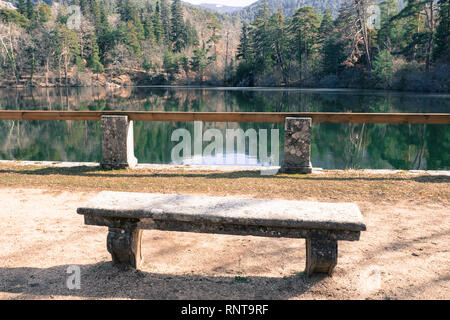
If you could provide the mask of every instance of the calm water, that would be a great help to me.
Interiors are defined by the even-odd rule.
[[[434,95],[372,91],[341,90],[253,89],[158,87],[137,87],[111,90],[97,88],[16,89],[0,89],[0,110],[113,110],[198,111],[245,112],[249,111],[270,112],[428,112],[450,113],[450,95]],[[450,169],[450,125],[393,125],[371,124],[313,124],[312,166],[328,169],[360,168],[433,169]],[[101,158],[101,128],[99,122],[83,121],[0,121],[0,159],[100,162]],[[150,122],[135,122],[135,153],[140,163],[171,163],[171,150],[178,143],[171,141],[172,132],[181,127],[193,132],[193,123]],[[225,132],[226,128],[259,129],[280,129],[280,156],[282,152],[284,124],[269,124],[203,123],[203,130],[215,128]]]

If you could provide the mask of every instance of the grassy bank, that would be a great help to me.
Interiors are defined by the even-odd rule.
[[[238,196],[245,195],[260,198],[278,198],[302,200],[390,202],[404,200],[423,203],[450,204],[450,176],[433,176],[425,174],[412,175],[407,173],[383,174],[364,173],[356,171],[325,171],[319,174],[305,175],[288,175],[282,174],[272,177],[263,176],[257,171],[223,172],[150,169],[104,171],[97,167],[85,167],[63,168],[36,166],[19,166],[11,164],[0,164],[0,187],[18,187],[49,188],[61,190],[87,191],[104,190],[157,193],[196,193],[225,196],[230,195]]]

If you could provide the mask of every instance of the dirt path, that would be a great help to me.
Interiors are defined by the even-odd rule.
[[[389,204],[366,201],[357,202],[365,218],[368,230],[362,233],[360,242],[340,242],[338,266],[332,278],[322,276],[304,277],[305,240],[279,239],[150,231],[145,231],[142,244],[144,263],[141,271],[120,272],[112,268],[106,246],[106,228],[85,226],[82,217],[74,213],[80,203],[95,195],[97,191],[77,192],[22,188],[0,188],[0,227],[3,233],[0,239],[0,299],[83,299],[87,298],[202,299],[423,299],[450,299],[450,209],[443,205],[423,204],[404,200]],[[66,287],[67,267],[78,264],[81,268],[81,290],[70,290]]]

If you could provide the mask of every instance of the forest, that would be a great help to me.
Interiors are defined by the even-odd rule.
[[[227,14],[216,13],[176,0],[72,0],[63,2],[23,0],[15,0],[7,6],[0,4],[0,86],[104,86],[157,85],[162,84],[197,85],[312,87],[335,88],[382,89],[433,92],[449,92],[450,84],[449,13],[449,0],[410,0],[399,3],[395,0],[381,0],[306,1],[307,6],[299,7],[300,1],[262,0],[240,11]],[[79,25],[74,24],[72,5],[80,7]]]

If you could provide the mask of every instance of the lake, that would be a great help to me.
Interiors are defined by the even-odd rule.
[[[309,89],[153,87],[133,87],[115,89],[93,88],[76,88],[0,89],[0,110],[61,110],[65,111],[100,110],[111,110],[225,112],[363,112],[450,113],[450,94],[421,94],[380,91]],[[346,169],[350,168],[450,170],[450,125],[395,125],[373,124],[313,124],[311,160],[313,167],[328,169]],[[99,121],[0,121],[0,160],[13,160],[97,162],[101,161],[101,126]],[[183,127],[193,133],[194,123],[152,122],[134,122],[135,155],[141,163],[171,164],[171,150],[178,143],[171,141],[172,131]],[[244,123],[203,123],[203,131],[214,127],[224,133],[226,129],[280,129],[280,139],[284,136],[284,124]],[[280,156],[282,156],[283,140],[280,141]]]

